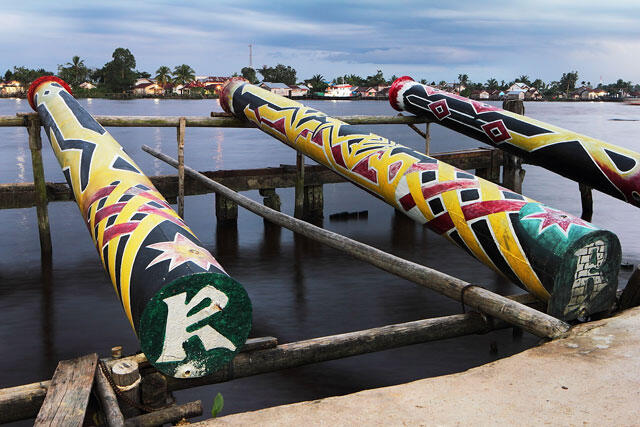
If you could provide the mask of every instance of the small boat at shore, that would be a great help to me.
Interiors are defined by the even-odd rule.
[[[628,105],[640,105],[640,97],[635,97],[631,98],[625,98],[623,102]]]

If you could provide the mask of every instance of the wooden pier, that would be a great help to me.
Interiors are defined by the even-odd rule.
[[[109,357],[83,370],[93,372],[92,381],[84,381],[84,389],[94,386],[102,403],[107,425],[157,425],[202,413],[200,402],[162,407],[172,391],[227,381],[238,378],[398,347],[511,327],[551,339],[562,335],[570,329],[567,324],[544,314],[545,306],[530,295],[503,297],[461,280],[398,258],[362,244],[303,222],[298,219],[321,216],[323,207],[323,185],[344,182],[343,178],[321,166],[305,166],[298,156],[295,164],[261,169],[197,172],[184,165],[184,150],[189,148],[186,127],[249,127],[244,123],[216,112],[212,117],[132,117],[98,116],[97,120],[104,126],[139,127],[175,127],[177,134],[177,174],[150,177],[153,184],[169,201],[178,203],[179,209],[184,208],[183,196],[216,193],[215,211],[218,223],[237,220],[238,204],[269,220],[326,244],[331,245],[399,276],[442,293],[477,311],[411,322],[282,344],[272,337],[249,339],[237,357],[226,367],[210,376],[185,380],[167,377],[156,371],[141,353],[124,357],[117,350]],[[0,184],[0,209],[37,207],[43,262],[52,257],[47,203],[74,200],[67,183],[45,182],[41,156],[40,123],[32,113],[13,117],[0,117],[0,126],[24,126],[28,128],[34,175],[34,183]],[[520,163],[507,158],[498,149],[475,149],[430,155],[461,169],[475,170],[475,174],[491,181],[506,184],[518,192],[521,188],[523,175]],[[53,403],[56,379],[0,390],[0,423],[36,417],[50,399]],[[409,124],[425,138],[425,148],[428,153],[430,138],[428,122],[425,133],[414,126],[426,122],[416,117],[396,116],[351,116],[337,118],[351,124]],[[121,394],[116,388],[128,389],[140,385],[140,405],[151,413],[124,418]],[[113,386],[109,378],[114,376],[113,366],[122,361],[138,369],[129,384]],[[278,188],[295,188],[295,219],[280,213],[281,203],[277,192]],[[259,190],[264,207],[254,201],[252,206],[238,191]],[[107,372],[100,367],[103,362]]]

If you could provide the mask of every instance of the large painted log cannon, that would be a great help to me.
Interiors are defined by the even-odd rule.
[[[251,85],[242,79],[232,79],[221,89],[220,102],[224,110],[252,123],[265,132],[329,168],[419,222],[445,237],[485,264],[548,303],[549,314],[566,319],[572,319],[609,309],[614,300],[621,254],[620,244],[616,236],[576,217],[549,207],[370,132],[360,126],[352,126],[296,102]]]
[[[411,77],[403,76],[394,82],[389,92],[389,101],[394,109],[426,117],[446,127],[523,158],[527,162],[543,167],[570,179],[589,186],[634,205],[640,207],[640,154],[636,152],[530,118],[501,109],[497,107],[415,82]]]
[[[158,370],[175,377],[198,377],[212,373],[229,362],[247,339],[251,325],[251,305],[245,289],[227,274],[117,142],[76,100],[65,82],[55,77],[41,77],[30,86],[28,96],[31,106],[38,114],[105,268],[147,358]]]

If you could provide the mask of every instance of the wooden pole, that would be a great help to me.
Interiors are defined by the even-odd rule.
[[[305,169],[304,160],[304,156],[302,153],[296,152],[296,171],[295,194],[295,200],[294,217],[299,219],[304,217],[304,175]]]
[[[348,179],[352,183],[374,195],[397,210],[441,235],[519,286],[548,302],[548,313],[565,321],[609,310],[614,303],[621,249],[617,237],[610,231],[600,229],[570,214],[557,210],[478,177],[364,129],[335,120],[316,110],[253,85],[241,79],[230,79],[220,92],[220,104],[223,109],[254,124],[262,131]],[[435,109],[441,118],[447,114],[448,108],[443,100]],[[588,254],[598,251],[598,256],[592,265]],[[411,97],[406,103],[420,103],[417,98]],[[494,130],[499,131],[502,125],[493,122]],[[496,107],[480,105],[476,106],[479,110]],[[592,277],[598,286],[587,285]],[[583,254],[580,262],[577,252]]]
[[[230,365],[228,369],[219,371],[211,376],[195,379],[179,380],[168,378],[168,390],[179,390],[199,386],[218,383],[240,378],[332,360],[422,343],[479,333],[484,333],[494,329],[501,329],[509,327],[508,323],[486,317],[476,312],[415,321],[329,336],[322,337],[279,345],[275,348],[240,354]]]
[[[579,188],[581,196],[582,213],[581,218],[586,221],[591,221],[593,214],[593,202],[592,189],[586,185],[579,183]]]
[[[111,367],[111,375],[114,382],[122,394],[132,401],[139,404],[141,402],[140,395],[140,387],[141,377],[139,372],[138,365],[135,361],[125,360],[120,360]],[[140,410],[130,405],[123,399],[118,399],[124,416],[129,417],[135,416],[140,414]]]
[[[99,397],[106,420],[109,427],[121,427],[124,423],[124,417],[120,409],[117,398],[112,388],[99,366],[96,370],[95,379],[97,393]]]
[[[425,154],[430,155],[430,144],[431,140],[430,131],[431,122],[427,122],[425,126],[426,126],[425,131]]]
[[[32,166],[34,181],[36,211],[37,215],[39,236],[41,251],[41,256],[44,263],[51,265],[52,251],[52,246],[47,203],[48,205],[47,189],[45,179],[41,149],[42,149],[42,143],[40,131],[41,123],[37,115],[28,115],[26,117],[29,140],[29,146],[31,154]]]
[[[640,305],[640,265],[638,265],[634,271],[629,279],[627,284],[622,293],[620,297],[619,306],[620,310],[624,310],[635,307]]]
[[[508,188],[513,190],[518,193],[522,193],[522,183],[524,176],[522,166],[522,159],[514,154],[504,153],[503,158],[504,163],[503,172],[503,185]],[[519,99],[508,99],[503,101],[503,109],[517,114],[524,115],[525,113],[524,102]]]
[[[329,246],[346,252],[358,259],[368,262],[384,270],[429,288],[458,301],[463,300],[469,306],[518,326],[540,337],[555,338],[565,333],[569,328],[568,324],[552,317],[477,286],[473,286],[462,280],[392,255],[372,247],[273,210],[225,187],[185,165],[185,173],[213,189],[217,193],[234,201],[239,205],[279,225]],[[178,166],[176,160],[145,145],[142,149],[174,167]]]
[[[183,221],[119,144],[71,95],[71,90],[65,82],[55,76],[44,76],[34,81],[29,90],[29,103],[38,114],[51,140],[54,152],[66,177],[102,262],[109,275],[129,321],[139,339],[142,350],[156,358],[151,360],[159,370],[170,375],[189,377],[205,375],[227,364],[246,340],[251,326],[251,304],[244,288],[229,276]],[[194,346],[182,346],[186,341],[199,343]]]
[[[177,128],[178,158],[179,163],[178,172],[178,195],[177,199],[178,215],[184,219],[184,144],[186,120],[184,116],[179,119],[179,124]]]
[[[201,400],[199,400],[185,404],[173,406],[129,419],[127,419],[124,425],[126,427],[160,426],[169,423],[175,423],[183,419],[195,417],[202,415],[203,411]]]

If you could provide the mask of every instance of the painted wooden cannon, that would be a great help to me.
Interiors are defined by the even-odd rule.
[[[253,123],[265,132],[331,169],[392,206],[447,238],[496,271],[548,303],[548,311],[559,318],[572,319],[608,309],[614,301],[621,254],[620,245],[616,236],[576,217],[549,207],[370,132],[360,126],[352,126],[296,102],[251,85],[242,79],[231,79],[221,91],[220,102],[224,110]]]
[[[389,100],[394,109],[426,117],[446,127],[521,157],[527,162],[543,167],[570,179],[579,182],[640,207],[640,153],[613,145],[484,103],[453,94],[414,81],[405,75],[394,82],[389,92]]]
[[[207,375],[226,365],[246,341],[251,325],[251,304],[243,287],[228,275],[217,261],[204,247],[113,137],[76,101],[66,83],[56,77],[41,77],[29,87],[28,100],[39,116],[106,270],[131,324],[149,361],[159,370],[174,377],[197,377]]]

